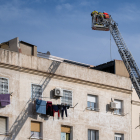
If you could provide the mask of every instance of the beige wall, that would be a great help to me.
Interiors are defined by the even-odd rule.
[[[31,46],[20,43],[20,46],[22,54],[24,54],[32,56],[33,54],[33,56],[37,56],[37,46]]]
[[[33,55],[33,48],[30,46],[20,43],[21,52],[24,54],[32,56],[30,55]]]
[[[33,56],[37,56],[37,46],[31,45],[33,46],[27,45],[25,44],[20,42],[19,44],[19,38],[18,37],[13,39],[12,39],[8,41],[4,44],[5,43],[1,44],[0,45],[1,45],[0,48],[7,50],[8,50],[21,53],[32,56],[33,54]]]
[[[2,44],[1,47],[3,49],[10,50],[10,49],[9,45],[5,44]]]
[[[140,99],[139,99],[137,94],[134,88],[133,87],[132,100],[132,140],[139,140],[140,138],[140,125],[139,127],[140,123]]]
[[[5,140],[12,139],[19,140],[23,140],[28,139],[30,135],[31,125],[31,121],[39,121],[43,123],[43,140],[60,140],[61,134],[61,125],[65,125],[73,127],[73,140],[87,140],[87,130],[92,129],[99,130],[99,140],[114,140],[114,133],[123,133],[126,140],[131,140],[131,83],[129,79],[124,77],[119,76],[103,72],[65,63],[60,64],[50,60],[25,55],[0,49],[0,77],[5,77],[9,78],[9,92],[13,92],[13,96],[11,98],[11,104],[0,110],[0,115],[9,117],[9,127],[11,127],[17,118],[15,125],[12,129],[14,135],[5,139]],[[55,87],[59,87],[63,89],[71,90],[73,94],[73,106],[77,103],[79,104],[74,108],[70,108],[68,111],[68,117],[64,117],[64,119],[57,119],[57,113],[55,113],[55,117],[49,117],[49,118],[37,115],[32,112],[32,103],[25,105],[28,100],[31,96],[31,84],[40,84],[45,88],[43,92],[43,97],[51,97],[51,98],[44,98],[45,101],[51,100],[55,104],[59,104],[61,100],[52,97],[52,92],[51,92]],[[124,113],[128,115],[122,116],[115,115],[111,112],[106,110],[106,106],[110,103],[112,97],[114,99],[119,99],[123,101],[124,107]],[[100,112],[85,110],[87,106],[87,94],[98,95]],[[56,70],[55,74],[52,76],[46,72],[50,72],[50,69]],[[4,139],[4,136],[0,134],[0,139]],[[46,86],[43,85],[45,80]],[[18,117],[19,113],[21,115]],[[23,108],[23,112],[21,112]]]
[[[17,38],[19,37],[15,38],[9,41],[10,52],[11,51],[19,52],[19,48],[18,44],[19,42],[19,38]]]
[[[18,44],[19,42],[18,36],[17,38],[11,39],[11,40],[6,43],[8,44],[3,44],[5,43],[1,44],[1,48],[7,50],[18,52],[19,52]]]
[[[127,70],[122,60],[115,60],[115,74],[121,76],[128,77],[129,79],[129,75]]]

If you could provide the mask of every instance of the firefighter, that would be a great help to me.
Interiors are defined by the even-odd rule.
[[[109,19],[109,14],[105,12],[103,12],[104,17],[105,19]]]
[[[96,11],[94,10],[91,14],[92,18],[92,22],[93,20],[96,25],[98,25],[98,11]],[[97,23],[95,23],[95,22],[96,22]]]
[[[103,20],[104,16],[105,15],[101,12],[100,11],[98,15],[100,16],[98,16],[100,25],[102,25]]]
[[[94,14],[98,15],[98,11],[96,11],[94,10],[91,14],[92,17]]]

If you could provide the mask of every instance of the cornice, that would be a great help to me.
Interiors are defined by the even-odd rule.
[[[44,72],[39,70],[31,69],[23,67],[13,65],[4,63],[0,63],[0,67],[9,69],[21,72],[32,74],[42,76],[56,79],[65,81],[74,83],[81,84],[89,86],[93,86],[95,87],[109,90],[116,91],[124,93],[131,94],[132,92],[132,90],[124,89],[125,88],[120,88],[113,86],[97,83],[86,80],[82,80],[77,78],[68,77],[67,75],[67,77],[65,76],[56,74]]]
[[[131,100],[131,104],[135,105],[140,106],[140,102],[138,101]]]

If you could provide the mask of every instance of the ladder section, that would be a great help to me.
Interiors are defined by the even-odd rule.
[[[132,55],[128,49],[126,44],[119,30],[115,21],[110,17],[109,23],[110,33],[111,33],[116,44],[118,48],[118,50],[123,61],[130,76],[131,81],[137,93],[139,98],[140,98],[140,72],[138,67]]]

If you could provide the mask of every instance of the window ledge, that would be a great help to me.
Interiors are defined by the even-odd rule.
[[[112,115],[121,116],[125,116],[122,114],[114,114]]]
[[[99,109],[94,109],[86,108],[86,110],[91,111],[99,112],[101,110]]]
[[[43,138],[39,137],[32,137],[29,139],[34,139],[43,140]]]
[[[9,136],[12,134],[10,133],[0,133],[0,135]]]

